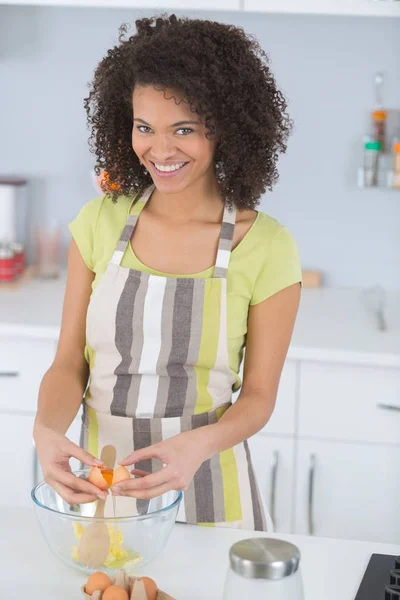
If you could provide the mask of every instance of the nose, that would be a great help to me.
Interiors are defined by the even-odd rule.
[[[176,147],[173,140],[170,135],[154,135],[152,140],[153,142],[151,150],[152,157],[160,161],[166,161],[171,158],[176,154]]]

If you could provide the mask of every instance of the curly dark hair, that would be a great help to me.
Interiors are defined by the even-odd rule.
[[[277,163],[279,152],[286,152],[286,144],[291,128],[291,122],[286,112],[287,104],[270,70],[268,57],[255,39],[238,27],[211,21],[164,16],[136,20],[137,33],[127,38],[128,25],[122,25],[119,30],[119,44],[110,49],[96,68],[89,96],[83,100],[90,129],[89,145],[96,158],[95,171],[98,175],[103,168],[113,183],[111,194],[114,202],[120,194],[131,195],[153,182],[150,175],[145,172],[132,148],[131,137],[133,124],[132,97],[134,85],[152,85],[160,90],[175,89],[182,93],[192,110],[198,114],[207,128],[207,136],[214,136],[218,132],[218,142],[215,153],[215,171],[224,200],[240,209],[255,208],[266,189],[271,189],[278,178]]]

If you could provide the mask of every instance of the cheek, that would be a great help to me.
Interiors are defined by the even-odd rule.
[[[215,150],[215,143],[204,138],[202,139],[194,140],[191,144],[191,150],[188,149],[188,154],[191,154],[191,156],[200,162],[204,163],[208,163],[212,162]]]
[[[146,153],[149,148],[149,143],[145,138],[137,136],[133,132],[132,137],[132,147],[134,151],[138,156],[142,156]]]

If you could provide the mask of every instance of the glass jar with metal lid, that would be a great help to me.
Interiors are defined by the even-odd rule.
[[[249,599],[260,600],[304,600],[303,589],[300,567],[300,551],[296,546],[288,542],[273,538],[252,538],[237,542],[231,547],[229,555],[230,565],[226,578],[224,590],[223,600],[245,600]]]

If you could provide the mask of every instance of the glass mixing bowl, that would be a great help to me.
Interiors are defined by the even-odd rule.
[[[176,519],[179,506],[182,499],[182,491],[172,491],[147,501],[124,497],[113,497],[110,493],[105,505],[104,518],[94,517],[98,501],[84,504],[70,505],[63,500],[51,486],[42,481],[32,490],[31,495],[42,532],[50,548],[57,557],[66,564],[87,574],[97,571],[103,571],[113,577],[122,568],[131,573],[154,559],[166,544]],[[82,563],[79,554],[79,541],[85,528],[95,521],[104,522],[110,535],[110,551],[103,565],[93,568]],[[78,477],[87,478],[89,469],[74,472]]]

